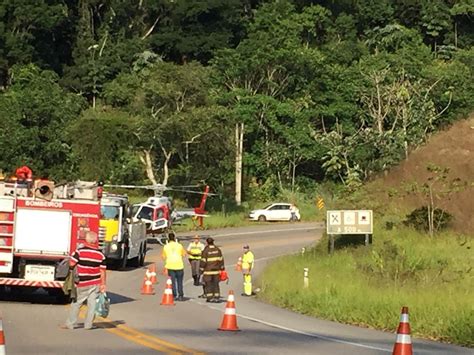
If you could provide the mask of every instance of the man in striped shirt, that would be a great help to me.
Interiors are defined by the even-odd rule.
[[[99,292],[105,292],[106,288],[106,267],[104,254],[97,248],[98,242],[97,233],[88,230],[85,237],[85,245],[77,249],[70,259],[70,268],[76,267],[76,272],[78,279],[76,283],[77,291],[77,299],[72,302],[69,316],[65,324],[60,328],[67,329],[74,329],[77,322],[79,311],[82,304],[87,300],[87,313],[84,325],[84,329],[93,329],[93,322],[95,315],[95,310],[96,302]]]

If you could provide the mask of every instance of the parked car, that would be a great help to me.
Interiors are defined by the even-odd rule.
[[[293,220],[300,221],[300,214],[299,209],[295,206],[289,203],[273,203],[261,209],[254,210],[250,211],[249,216],[250,220],[265,222],[263,221],[289,221]],[[294,212],[294,217],[292,216],[292,212]]]

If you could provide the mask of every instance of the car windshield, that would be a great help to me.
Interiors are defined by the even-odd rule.
[[[101,219],[110,220],[118,220],[119,218],[119,208],[115,206],[108,206],[102,205],[101,208]]]
[[[267,209],[272,206],[274,205],[272,204],[270,204],[266,206],[262,209]]]

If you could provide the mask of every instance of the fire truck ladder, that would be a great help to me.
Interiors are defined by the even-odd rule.
[[[5,196],[0,198],[0,273],[11,273],[13,265],[13,243],[14,229],[15,211],[16,197],[9,197]]]

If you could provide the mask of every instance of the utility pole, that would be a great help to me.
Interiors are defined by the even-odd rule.
[[[235,167],[236,171],[235,178],[236,178],[235,183],[235,200],[237,205],[239,206],[241,205],[242,185],[242,167],[243,147],[244,123],[236,123],[235,135],[236,141],[236,154]]]

